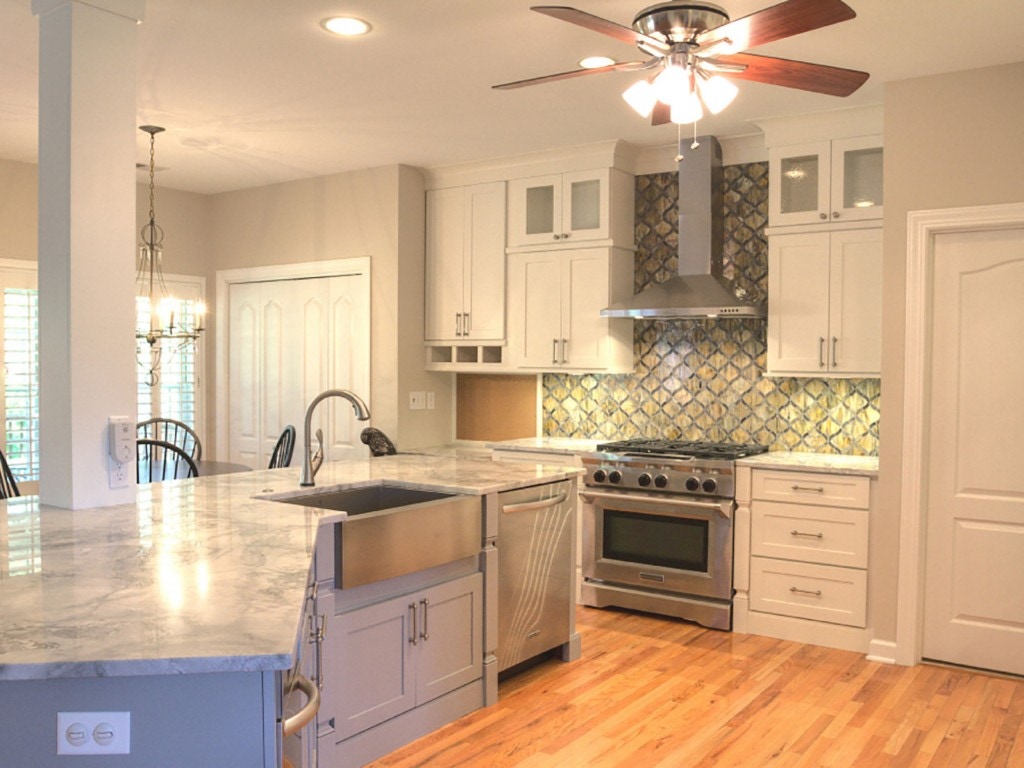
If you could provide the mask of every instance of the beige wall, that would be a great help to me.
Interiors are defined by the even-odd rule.
[[[36,165],[0,159],[0,257],[36,261],[38,252],[37,212],[38,204],[38,170]]]
[[[881,426],[878,513],[873,522],[871,560],[870,615],[876,639],[895,640],[896,602],[904,398],[903,377],[907,213],[912,211],[1024,201],[1024,62],[1011,65],[887,83],[884,103],[885,181],[882,396],[884,404]]]
[[[209,198],[210,224],[208,292],[213,300],[216,270],[369,256],[371,260],[371,405],[373,425],[391,436],[400,449],[449,441],[451,432],[452,376],[424,372],[423,323],[424,180],[416,168],[389,166],[220,194]],[[409,411],[408,392],[416,390],[435,391],[436,408],[432,411]],[[216,417],[212,408],[206,432],[212,439]],[[217,359],[212,338],[208,343],[207,361]],[[215,403],[211,381],[206,402]],[[219,309],[211,303],[213,314]]]

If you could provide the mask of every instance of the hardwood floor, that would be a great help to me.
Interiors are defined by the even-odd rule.
[[[930,665],[908,668],[869,662],[860,654],[753,636],[706,630],[686,623],[620,611],[579,608],[577,626],[583,637],[583,659],[569,664],[551,659],[501,683],[498,704],[478,711],[375,762],[374,768],[470,766],[537,768],[612,766],[678,768],[777,766],[825,767],[906,766],[937,768],[968,766],[1024,766],[1024,680]]]

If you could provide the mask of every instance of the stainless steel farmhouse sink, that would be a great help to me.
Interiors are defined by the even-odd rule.
[[[319,489],[315,492],[263,498],[269,501],[348,513],[348,517],[334,524],[335,588],[347,589],[423,570],[477,554],[481,549],[482,519],[480,498],[383,483],[336,489]]]

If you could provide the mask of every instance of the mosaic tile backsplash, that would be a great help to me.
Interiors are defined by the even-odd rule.
[[[635,371],[629,374],[543,375],[543,433],[549,436],[600,439],[643,437],[757,443],[778,450],[877,456],[880,409],[880,379],[764,378],[766,349],[764,320],[732,319],[691,320],[634,320]],[[759,297],[767,295],[767,242],[763,233],[767,220],[767,162],[725,166],[725,274]],[[641,176],[636,178],[636,290],[676,274],[677,265],[679,179],[674,172]]]

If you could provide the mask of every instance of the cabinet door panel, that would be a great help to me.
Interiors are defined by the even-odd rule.
[[[830,187],[830,142],[825,141],[775,148],[770,153],[769,216],[772,226],[818,223],[828,219],[828,211]]]
[[[609,237],[607,214],[610,208],[609,195],[608,171],[585,171],[564,174],[562,178],[563,210],[562,234],[564,239],[577,240],[591,240]]]
[[[883,152],[881,136],[868,136],[834,141],[832,144],[831,219],[836,222],[870,219],[881,219],[883,215]]]
[[[834,232],[831,236],[829,350],[830,369],[837,373],[877,376],[880,371],[881,345],[881,324],[882,240],[880,229]]]
[[[552,370],[558,355],[557,348],[561,334],[561,259],[559,253],[540,253],[536,254],[515,254],[510,257],[509,296],[511,321],[516,331],[510,335],[510,343],[514,345],[513,359],[522,367]]]
[[[505,338],[505,186],[504,181],[473,186],[467,191],[468,221],[468,250],[465,262],[463,310],[466,314],[466,338],[478,340],[499,340]]]
[[[456,339],[456,314],[462,312],[463,298],[463,264],[466,235],[465,229],[466,213],[463,188],[432,190],[427,193],[426,214],[426,233],[425,293],[426,299],[425,336],[427,340]]]
[[[509,182],[509,246],[544,244],[553,244],[561,240],[562,226],[562,205],[561,174],[513,180]]]
[[[417,665],[417,704],[421,704],[478,679],[482,673],[482,574],[476,574],[440,585],[424,593],[419,604],[421,615],[418,630],[427,636],[420,638]]]
[[[812,233],[807,234],[773,236],[769,242],[769,308],[767,334],[767,369],[770,374],[801,373],[826,373],[829,309],[829,233]]]
[[[411,624],[416,598],[408,596],[338,615],[330,624],[324,638],[324,679],[337,693],[333,697],[336,739],[340,741],[410,709],[415,705],[415,674],[413,653],[417,647],[410,642],[413,631]]]
[[[565,348],[561,353],[567,367],[573,369],[601,369],[607,367],[607,347],[609,343],[609,319],[600,316],[600,310],[608,305],[608,280],[609,266],[607,249],[582,249],[566,253],[562,272],[563,300],[561,325]]]

